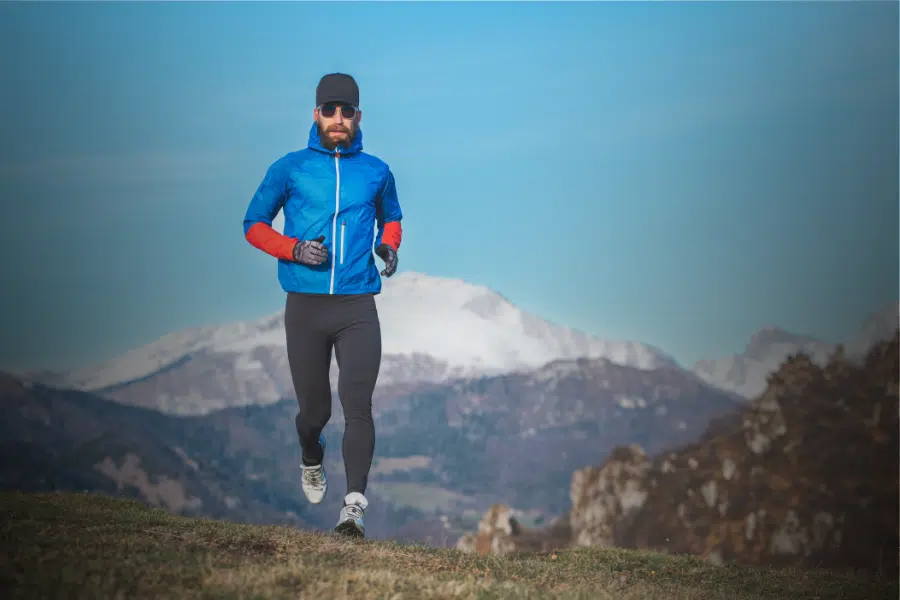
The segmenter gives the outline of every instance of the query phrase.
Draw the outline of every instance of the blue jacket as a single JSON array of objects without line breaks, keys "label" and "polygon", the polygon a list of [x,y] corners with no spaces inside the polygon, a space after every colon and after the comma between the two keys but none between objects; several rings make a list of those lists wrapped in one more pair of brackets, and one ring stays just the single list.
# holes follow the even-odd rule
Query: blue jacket
[{"label": "blue jacket", "polygon": [[[345,294],[380,293],[381,278],[373,249],[383,242],[399,247],[399,222],[402,218],[393,175],[385,162],[362,151],[362,130],[358,131],[351,145],[336,152],[323,147],[319,138],[317,125],[312,123],[306,148],[288,153],[271,164],[249,204],[243,222],[244,236],[255,246],[278,258],[278,279],[284,291],[323,294]],[[324,244],[329,250],[328,260],[316,267],[293,262],[290,251],[296,240],[310,240],[325,236]],[[270,227],[279,210],[284,211],[284,233],[280,235]],[[390,239],[385,239],[385,224],[397,223]]]}]

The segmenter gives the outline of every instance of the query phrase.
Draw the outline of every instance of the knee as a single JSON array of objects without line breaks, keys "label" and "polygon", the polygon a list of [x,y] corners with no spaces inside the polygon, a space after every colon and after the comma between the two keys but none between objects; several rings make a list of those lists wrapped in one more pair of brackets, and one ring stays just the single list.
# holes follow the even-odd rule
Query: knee
[{"label": "knee", "polygon": [[344,407],[344,420],[361,420],[366,422],[370,422],[373,420],[372,413],[372,408],[370,403],[362,403]]},{"label": "knee", "polygon": [[323,427],[329,420],[331,416],[331,404],[324,404],[320,406],[309,404],[302,404],[296,415],[296,420],[298,427],[302,424],[318,427]]}]

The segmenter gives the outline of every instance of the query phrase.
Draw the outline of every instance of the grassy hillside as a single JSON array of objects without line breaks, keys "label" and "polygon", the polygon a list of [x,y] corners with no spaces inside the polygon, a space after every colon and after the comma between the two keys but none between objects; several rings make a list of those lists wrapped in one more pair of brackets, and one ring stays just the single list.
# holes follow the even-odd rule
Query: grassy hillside
[{"label": "grassy hillside", "polygon": [[0,545],[0,586],[9,591],[8,598],[115,598],[119,597],[262,598],[516,598],[587,598],[656,599],[687,598],[827,598],[862,599],[897,598],[897,582],[874,583],[821,571],[799,572],[713,566],[698,559],[612,549],[585,549],[509,557],[464,554],[458,551],[368,540],[358,541],[278,526],[245,525],[181,517],[131,501],[86,494],[61,493],[26,494],[0,493],[0,505],[5,516]]}]

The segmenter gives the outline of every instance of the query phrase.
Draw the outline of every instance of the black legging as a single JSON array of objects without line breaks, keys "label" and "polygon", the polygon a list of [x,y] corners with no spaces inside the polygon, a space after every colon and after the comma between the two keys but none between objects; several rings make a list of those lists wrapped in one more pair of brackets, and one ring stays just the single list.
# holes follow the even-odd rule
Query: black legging
[{"label": "black legging", "polygon": [[338,394],[345,414],[345,429],[342,448],[347,480],[347,492],[365,492],[374,451],[375,435],[372,414],[372,397],[381,362],[381,339],[380,324],[373,295],[323,295],[288,293],[285,314],[287,354],[299,409],[295,420],[304,462],[317,465],[323,458],[318,441],[320,434],[330,418],[332,400],[329,376],[332,346],[339,366]]}]

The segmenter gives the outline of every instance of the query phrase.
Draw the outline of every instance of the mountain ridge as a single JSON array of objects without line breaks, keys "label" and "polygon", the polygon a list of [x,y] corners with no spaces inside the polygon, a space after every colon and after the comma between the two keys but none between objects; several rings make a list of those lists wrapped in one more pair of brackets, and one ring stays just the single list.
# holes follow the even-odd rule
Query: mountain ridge
[{"label": "mountain ridge", "polygon": [[800,353],[807,355],[817,366],[825,365],[833,354],[841,350],[847,358],[857,362],[861,361],[870,347],[879,342],[889,339],[900,324],[900,303],[893,301],[880,309],[872,312],[863,320],[849,339],[837,343],[826,341],[809,334],[791,332],[774,325],[763,326],[752,335],[741,353],[714,359],[706,359],[695,362],[691,370],[710,384],[735,393],[749,399],[754,398],[764,391],[770,375],[790,356]]},{"label": "mountain ridge", "polygon": [[[655,346],[633,341],[603,339],[523,311],[500,294],[485,286],[471,284],[459,279],[437,277],[406,271],[385,282],[382,293],[375,296],[383,331],[383,357],[378,386],[401,382],[437,382],[533,369],[559,358],[604,357],[618,363],[643,369],[677,365],[676,360]],[[282,310],[258,319],[192,328],[174,332],[92,367],[54,374],[34,372],[23,376],[57,387],[93,391],[125,403],[154,404],[161,410],[195,414],[234,405],[274,402],[293,391],[287,362]],[[336,383],[339,367],[332,361],[332,383]]]},{"label": "mountain ridge", "polygon": [[[797,352],[809,353],[817,363],[823,363],[838,346],[807,335],[793,333],[774,325],[763,326],[751,336],[742,354],[701,360],[687,367],[658,347],[648,343],[603,338],[559,324],[518,308],[508,298],[486,286],[471,284],[460,278],[439,277],[408,271],[385,281],[382,293],[376,296],[383,334],[383,357],[378,386],[400,383],[446,382],[481,376],[534,370],[555,361],[578,358],[606,358],[615,363],[643,369],[682,368],[718,388],[750,399],[762,390],[769,374],[788,356]],[[17,375],[55,387],[95,392],[120,402],[145,406],[176,414],[203,414],[230,406],[271,403],[292,394],[292,383],[287,362],[282,310],[254,319],[181,329],[93,366],[64,372],[33,371]],[[892,328],[898,313],[896,302],[866,318],[855,336],[845,346],[857,355]],[[333,360],[331,372],[332,384],[335,389],[340,367]]]}]

